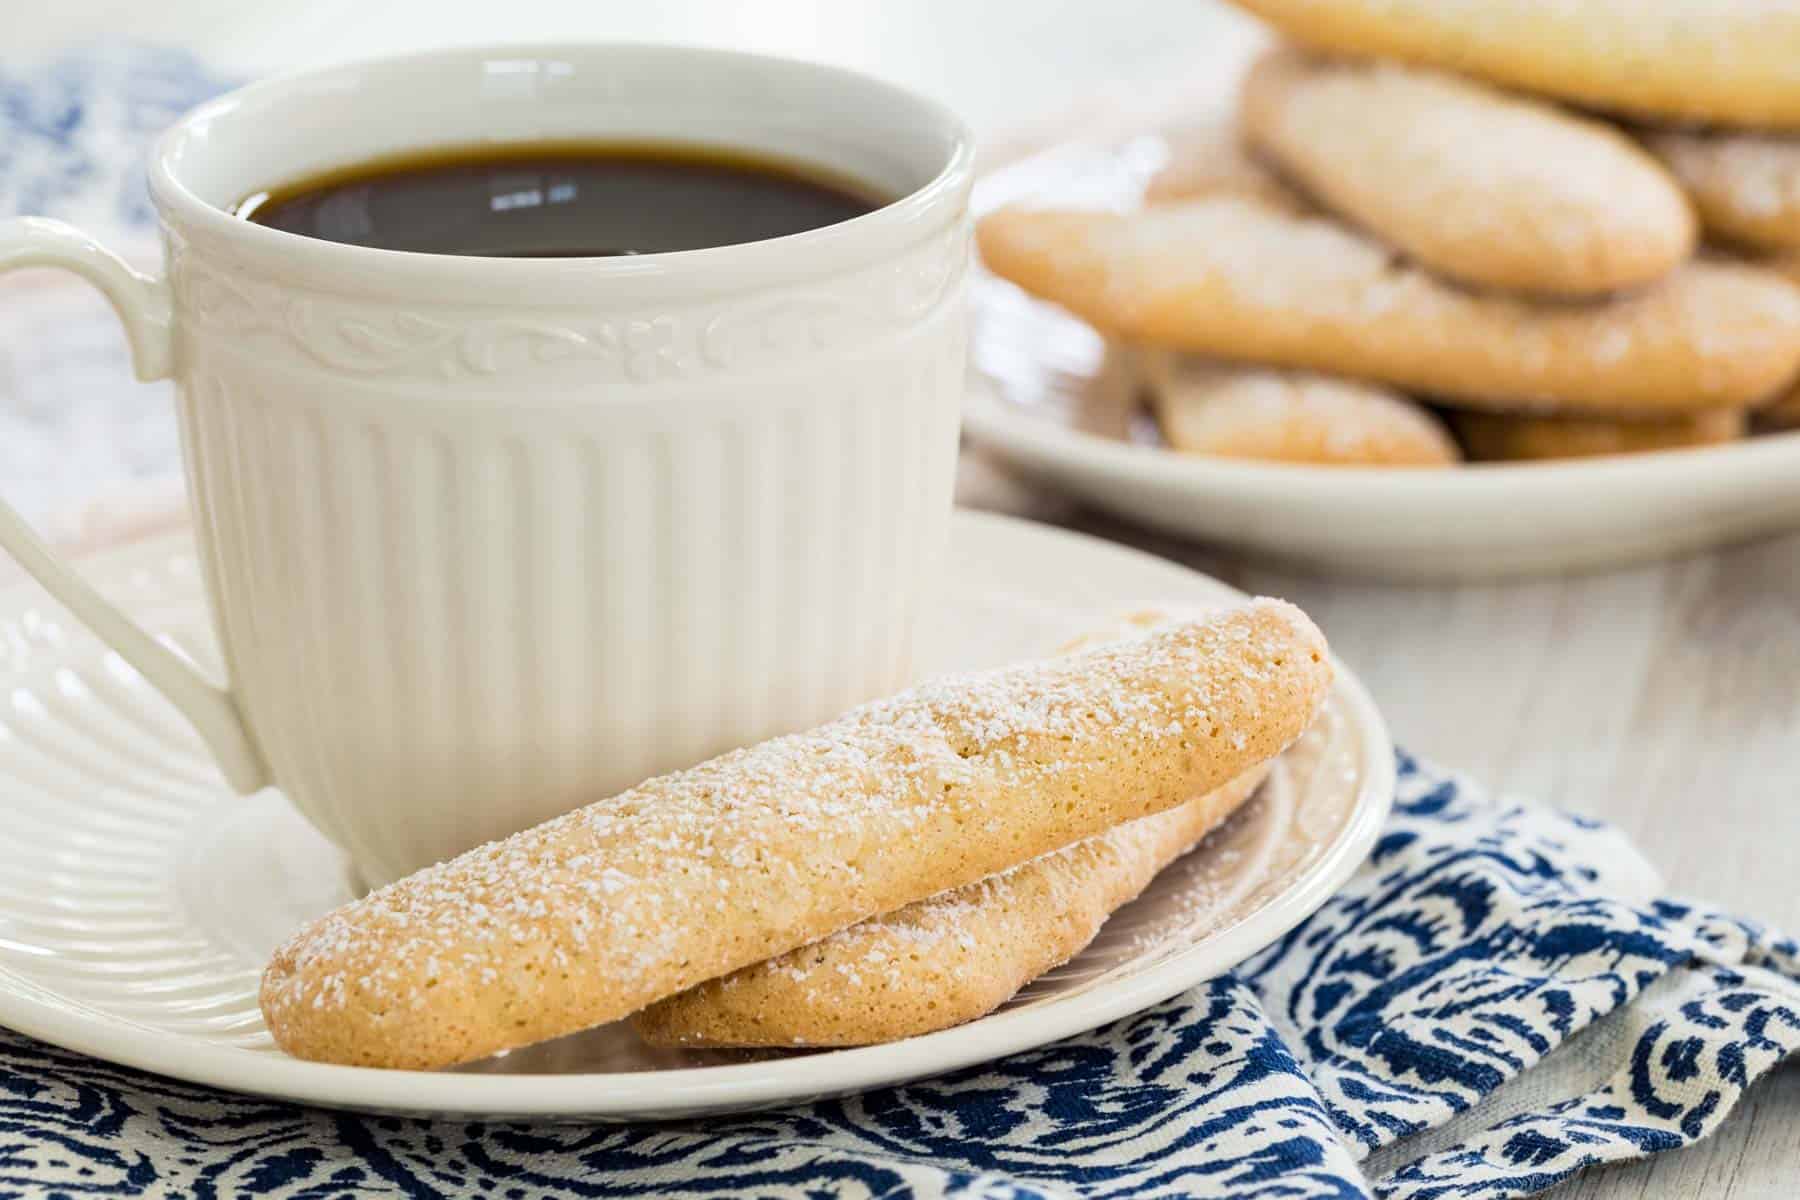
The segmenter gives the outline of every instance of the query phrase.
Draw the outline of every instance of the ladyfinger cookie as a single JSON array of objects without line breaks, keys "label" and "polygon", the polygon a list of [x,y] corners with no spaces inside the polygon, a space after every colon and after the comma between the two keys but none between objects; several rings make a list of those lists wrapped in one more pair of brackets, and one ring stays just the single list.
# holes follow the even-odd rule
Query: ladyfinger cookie
[{"label": "ladyfinger cookie", "polygon": [[1436,70],[1392,63],[1327,60],[1283,48],[1263,56],[1246,79],[1242,100],[1244,129],[1251,146],[1304,188],[1324,208],[1348,218],[1434,271],[1468,284],[1570,297],[1591,296],[1660,279],[1691,254],[1696,224],[1681,191],[1655,158],[1613,126]]},{"label": "ladyfinger cookie", "polygon": [[[1752,429],[1757,432],[1783,432],[1800,429],[1800,379],[1770,401],[1762,405],[1751,413]],[[1800,251],[1789,251],[1760,260],[1761,264],[1780,273],[1800,287]]]},{"label": "ladyfinger cookie", "polygon": [[1800,249],[1800,134],[1785,135],[1717,130],[1663,130],[1644,133],[1646,144],[1667,164],[1689,195],[1707,231],[1718,239],[1754,249],[1777,251]]},{"label": "ladyfinger cookie", "polygon": [[1389,388],[1316,374],[1224,363],[1160,350],[1143,355],[1151,406],[1169,446],[1184,453],[1305,464],[1351,466],[1446,466],[1461,460],[1460,450],[1440,421],[1422,406]]},{"label": "ladyfinger cookie", "polygon": [[1549,303],[1461,290],[1401,261],[1383,246],[1328,219],[1295,215],[1243,197],[1215,196],[1128,213],[1002,208],[977,227],[980,250],[992,271],[1092,322],[1107,336],[1210,356],[1377,381],[1470,407],[1669,412],[1745,407],[1767,398],[1800,368],[1800,289],[1774,272],[1741,264],[1693,260],[1647,289],[1588,304]]},{"label": "ladyfinger cookie", "polygon": [[700,985],[642,1010],[631,1019],[639,1035],[654,1045],[698,1047],[851,1046],[891,1041],[948,1028],[988,1014],[1041,974],[1067,961],[1089,944],[1112,913],[1137,896],[1166,865],[1190,849],[1250,797],[1267,773],[1266,763],[1214,791],[1170,810],[1130,822],[1004,872],[856,925],[808,946]]},{"label": "ladyfinger cookie", "polygon": [[376,1067],[441,1068],[611,1021],[693,985],[821,939],[854,923],[974,881],[1220,786],[1277,753],[1309,726],[1332,678],[1323,636],[1296,607],[1266,599],[1162,628],[1144,638],[1049,661],[942,680],[860,708],[810,732],[775,739],[655,780],[405,878],[318,919],[276,950],[262,978],[261,1010],[278,1046],[301,1058]]},{"label": "ladyfinger cookie", "polygon": [[1323,50],[1430,65],[1594,108],[1742,126],[1800,127],[1800,93],[1793,64],[1800,61],[1800,6],[1759,0],[1485,0],[1476,3],[1448,3],[1443,0],[1234,0],[1299,42]]},{"label": "ladyfinger cookie", "polygon": [[1452,414],[1452,423],[1471,459],[1486,461],[1526,461],[1622,454],[1710,445],[1736,440],[1744,436],[1747,422],[1744,410],[1716,410],[1662,419],[1616,420],[1575,417],[1466,412]]}]

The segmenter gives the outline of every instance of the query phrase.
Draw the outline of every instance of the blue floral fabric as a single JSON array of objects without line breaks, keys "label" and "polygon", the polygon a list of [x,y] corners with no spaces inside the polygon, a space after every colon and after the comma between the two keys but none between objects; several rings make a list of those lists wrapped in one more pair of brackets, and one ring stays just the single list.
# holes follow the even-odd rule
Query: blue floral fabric
[{"label": "blue floral fabric", "polygon": [[230,85],[186,52],[125,42],[90,45],[38,65],[0,62],[0,216],[23,215],[48,216],[69,220],[105,239],[124,231],[148,232],[155,223],[144,181],[144,166],[154,139],[184,111]]},{"label": "blue floral fabric", "polygon": [[1159,1006],[1088,1034],[937,1079],[784,1110],[697,1122],[610,1126],[444,1122],[340,1114],[239,1097],[140,1074],[0,1031],[0,1196],[511,1197],[1240,1197],[1414,1200],[1531,1195],[1585,1168],[1683,1146],[1711,1132],[1755,1079],[1800,1046],[1800,953],[1793,942],[1703,906],[1657,897],[1649,867],[1613,829],[1532,805],[1498,805],[1470,784],[1402,757],[1397,808],[1369,862],[1315,917],[1235,971]]}]

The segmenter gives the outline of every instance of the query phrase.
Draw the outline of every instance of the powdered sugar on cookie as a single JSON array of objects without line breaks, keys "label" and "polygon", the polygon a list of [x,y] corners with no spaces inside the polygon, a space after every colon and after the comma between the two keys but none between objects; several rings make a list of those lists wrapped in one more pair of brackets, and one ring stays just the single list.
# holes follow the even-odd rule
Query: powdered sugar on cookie
[{"label": "powdered sugar on cookie", "polygon": [[1125,214],[1003,208],[979,225],[980,247],[990,269],[1126,341],[1228,359],[1372,380],[1479,408],[1557,407],[1595,412],[1672,412],[1753,405],[1793,376],[1800,363],[1800,291],[1772,271],[1704,259],[1684,264],[1656,285],[1593,304],[1550,304],[1470,291],[1442,282],[1366,238],[1326,218],[1302,217],[1237,197],[1222,195]]},{"label": "powdered sugar on cookie", "polygon": [[1170,446],[1183,452],[1272,461],[1334,465],[1401,466],[1445,466],[1461,459],[1456,444],[1439,421],[1418,404],[1386,388],[1313,374],[1229,364],[1163,352],[1146,355],[1152,408]]},{"label": "powdered sugar on cookie", "polygon": [[943,680],[857,710],[815,731],[764,743],[660,779],[405,879],[319,920],[277,951],[263,981],[263,1011],[279,1044],[302,1057],[391,1066],[442,1066],[615,1019],[667,994],[815,940],[866,918],[984,877],[1215,787],[1278,752],[1308,724],[1331,676],[1318,631],[1291,605],[1261,601],[1116,646],[1007,671]]},{"label": "powdered sugar on cookie", "polygon": [[1794,63],[1800,60],[1800,9],[1786,0],[1233,0],[1303,44],[1336,52],[1438,66],[1516,89],[1619,112],[1754,127],[1800,128],[1800,90],[1795,87]]},{"label": "powdered sugar on cookie", "polygon": [[652,1044],[698,1046],[856,1045],[914,1036],[978,1018],[1001,1004],[1036,976],[1066,961],[1090,942],[1112,911],[1136,896],[1169,861],[1183,853],[1247,799],[1266,772],[1266,763],[1206,797],[1121,826],[985,879],[857,925],[800,949],[681,993],[638,1014],[633,1024]]},{"label": "powdered sugar on cookie", "polygon": [[1645,134],[1646,143],[1666,162],[1687,189],[1709,231],[1724,239],[1768,250],[1800,249],[1800,134],[1781,135],[1723,131],[1659,131]]},{"label": "powdered sugar on cookie", "polygon": [[1325,207],[1374,232],[1415,260],[1451,278],[1477,285],[1567,296],[1590,296],[1650,282],[1668,273],[1692,251],[1695,224],[1680,191],[1655,159],[1614,127],[1453,75],[1399,64],[1322,60],[1289,49],[1266,54],[1247,78],[1242,105],[1250,144],[1302,184]]}]

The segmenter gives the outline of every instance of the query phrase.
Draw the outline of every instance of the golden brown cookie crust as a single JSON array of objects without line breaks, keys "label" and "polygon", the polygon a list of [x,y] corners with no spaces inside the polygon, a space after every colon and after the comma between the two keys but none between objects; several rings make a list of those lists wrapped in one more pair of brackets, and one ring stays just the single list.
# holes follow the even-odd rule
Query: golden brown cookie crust
[{"label": "golden brown cookie crust", "polygon": [[1184,453],[1312,465],[1415,467],[1448,466],[1460,461],[1462,453],[1442,423],[1421,405],[1388,388],[1310,373],[1227,364],[1164,351],[1146,355],[1152,409],[1169,446]]},{"label": "golden brown cookie crust", "polygon": [[1612,125],[1567,113],[1556,106],[1434,70],[1393,63],[1323,59],[1285,48],[1263,56],[1246,79],[1242,102],[1245,134],[1251,146],[1304,188],[1324,208],[1367,230],[1431,270],[1466,284],[1567,297],[1590,297],[1659,280],[1691,254],[1696,224],[1681,190],[1654,157]]},{"label": "golden brown cookie crust", "polygon": [[1539,0],[1233,0],[1296,41],[1323,50],[1355,56],[1382,57],[1443,68],[1516,89],[1619,112],[1749,127],[1800,128],[1800,93],[1793,64],[1800,61],[1800,6],[1749,0],[1585,0],[1555,4]]},{"label": "golden brown cookie crust", "polygon": [[998,872],[1221,786],[1280,751],[1310,724],[1332,678],[1323,637],[1300,610],[1278,601],[1260,600],[1070,657],[926,684],[802,734],[772,740],[661,778],[408,877],[314,921],[276,950],[262,978],[261,1009],[278,1046],[301,1058],[366,1066],[428,1068],[452,1065],[615,1020],[670,994],[817,940],[852,924]]},{"label": "golden brown cookie crust", "polygon": [[1582,304],[1541,302],[1459,289],[1401,260],[1380,244],[1327,218],[1299,216],[1241,197],[1218,195],[1126,214],[1009,207],[988,215],[977,228],[981,253],[992,271],[1088,320],[1109,337],[1203,355],[1380,382],[1466,407],[1584,411],[1596,414],[1742,408],[1766,399],[1800,369],[1800,289],[1774,272],[1741,264],[1700,260],[1679,267],[1657,285],[1608,300]]},{"label": "golden brown cookie crust", "polygon": [[1800,251],[1800,133],[1778,134],[1718,130],[1708,131],[1651,130],[1643,134],[1646,144],[1665,162],[1689,194],[1708,232],[1720,240],[1763,251]]},{"label": "golden brown cookie crust", "polygon": [[829,938],[670,997],[633,1016],[634,1029],[653,1045],[697,1047],[852,1046],[899,1040],[964,1023],[990,1013],[1032,980],[1081,952],[1112,913],[1137,896],[1164,866],[1191,848],[1250,797],[1268,771],[1265,763],[1204,797],[1105,832],[1002,873],[851,927]]}]

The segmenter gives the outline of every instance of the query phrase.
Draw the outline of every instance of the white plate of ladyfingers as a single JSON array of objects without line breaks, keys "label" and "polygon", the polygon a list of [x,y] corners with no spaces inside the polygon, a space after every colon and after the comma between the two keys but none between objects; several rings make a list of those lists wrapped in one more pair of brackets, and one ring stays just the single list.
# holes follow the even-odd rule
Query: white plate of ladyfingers
[{"label": "white plate of ladyfingers", "polygon": [[[0,760],[0,821],[20,835],[0,844],[8,923],[0,948],[0,1023],[123,1064],[240,1091],[347,1108],[485,1117],[664,1118],[779,1104],[938,1074],[1087,1030],[1190,988],[1280,937],[1326,899],[1370,850],[1392,798],[1394,755],[1376,708],[1301,613],[1132,550],[1000,517],[958,514],[939,599],[924,621],[921,674],[943,680],[694,774],[678,773],[483,852],[355,901],[340,856],[274,792],[232,797],[189,731],[147,686],[32,588],[1,596],[12,752]],[[214,662],[202,584],[185,539],[172,538],[92,561],[89,574],[203,663]],[[1065,838],[1068,821],[1187,785],[1205,765],[1209,782],[1186,800],[1041,857],[1014,837]],[[831,927],[908,873],[917,901],[765,962],[747,960],[733,941]],[[929,864],[964,859],[978,875],[1012,856],[1020,865],[945,895],[930,893]],[[688,987],[630,1018],[590,1028],[602,1000],[622,1015],[648,997],[739,962],[734,985]],[[882,784],[880,761],[901,769],[873,808],[849,793]],[[930,1010],[982,1013],[946,1029]],[[661,821],[685,804],[713,819]],[[399,932],[386,918],[402,908],[416,919]],[[722,780],[734,801],[711,809]]]},{"label": "white plate of ladyfingers", "polygon": [[[1424,6],[1351,4],[1332,16],[1310,0],[1244,0],[1286,36],[1249,66],[1232,109],[1161,115],[1141,133],[1066,140],[991,173],[977,188],[982,254],[966,432],[1004,459],[1102,509],[1172,532],[1343,572],[1448,579],[1599,568],[1800,527],[1800,331],[1800,118],[1785,99],[1689,54],[1624,73],[1583,57],[1549,22],[1606,23],[1584,47],[1635,42],[1654,60],[1658,22],[1684,20],[1671,4],[1547,14],[1538,6],[1497,2],[1477,54]],[[1721,11],[1719,40],[1800,38],[1800,21],[1756,34]]]}]

